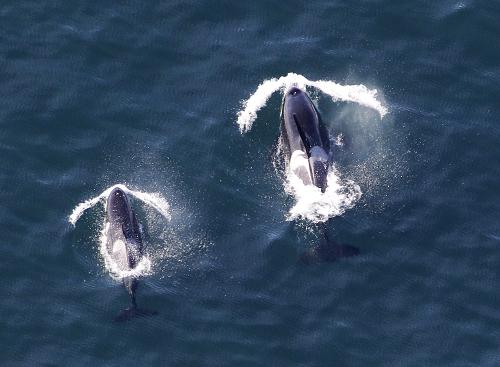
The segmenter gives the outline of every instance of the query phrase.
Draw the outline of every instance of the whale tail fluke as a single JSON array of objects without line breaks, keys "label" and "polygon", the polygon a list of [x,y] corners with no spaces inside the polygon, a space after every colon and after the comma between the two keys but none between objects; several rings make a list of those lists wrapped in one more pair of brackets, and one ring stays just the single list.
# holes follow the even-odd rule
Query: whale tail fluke
[{"label": "whale tail fluke", "polygon": [[324,262],[333,262],[341,258],[348,257],[356,256],[360,254],[360,249],[352,245],[340,244],[334,241],[329,240],[325,233],[321,240],[319,245],[301,254],[300,259],[302,263],[309,264]]},{"label": "whale tail fluke", "polygon": [[138,308],[136,306],[132,306],[120,312],[114,320],[116,322],[122,322],[131,320],[132,318],[139,317],[145,317],[158,315],[157,311]]}]

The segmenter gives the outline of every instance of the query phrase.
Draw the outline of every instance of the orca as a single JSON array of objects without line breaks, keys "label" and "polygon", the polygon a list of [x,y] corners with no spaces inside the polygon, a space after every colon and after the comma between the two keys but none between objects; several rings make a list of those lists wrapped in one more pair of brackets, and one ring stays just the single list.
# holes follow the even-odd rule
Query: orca
[{"label": "orca", "polygon": [[[135,214],[132,209],[129,199],[125,192],[119,188],[113,189],[108,197],[106,207],[106,218],[109,226],[107,239],[106,248],[110,256],[121,271],[129,271],[135,268],[143,256],[143,246],[141,230]],[[115,319],[115,321],[124,321],[136,316],[148,316],[157,314],[157,312],[137,308],[136,293],[138,285],[138,279],[132,276],[123,278],[123,283],[129,295],[131,303],[130,307],[122,311]]]},{"label": "orca", "polygon": [[326,190],[329,159],[330,144],[328,134],[323,125],[319,113],[307,93],[296,87],[292,87],[284,95],[281,111],[281,134],[284,145],[284,150],[288,160],[289,167],[303,182],[306,185],[312,184],[320,188],[323,193]]},{"label": "orca", "polygon": [[[292,87],[284,93],[281,109],[281,142],[287,161],[288,169],[301,179],[304,185],[313,185],[317,187],[324,193],[327,187],[327,177],[331,162],[330,142],[328,133],[322,122],[321,117],[316,107],[306,92],[296,87]],[[301,260],[305,263],[325,261],[331,262],[341,257],[353,256],[359,254],[359,249],[353,246],[339,244],[330,240],[326,233],[326,224],[322,223],[317,226],[320,233],[320,244],[316,247],[301,256]]]}]

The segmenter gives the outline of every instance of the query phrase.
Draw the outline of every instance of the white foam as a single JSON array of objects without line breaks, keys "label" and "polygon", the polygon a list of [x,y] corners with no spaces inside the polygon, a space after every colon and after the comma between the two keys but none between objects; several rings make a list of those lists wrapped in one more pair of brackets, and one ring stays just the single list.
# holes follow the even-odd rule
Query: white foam
[{"label": "white foam", "polygon": [[[109,195],[113,189],[120,188],[126,193],[138,199],[144,203],[152,207],[160,213],[165,219],[170,220],[170,207],[167,201],[161,195],[154,193],[149,193],[132,190],[122,184],[117,184],[107,189],[97,196],[81,203],[76,206],[68,219],[71,224],[75,226],[78,219],[82,216],[85,211],[93,207],[99,203],[105,204]],[[114,260],[107,248],[109,225],[104,217],[101,233],[99,239],[99,251],[102,257],[106,269],[111,277],[118,280],[127,277],[137,277],[150,275],[152,272],[152,263],[148,256],[143,256],[137,265],[132,269],[128,270],[124,270],[122,266]]]},{"label": "white foam", "polygon": [[369,108],[375,109],[379,113],[381,118],[388,113],[388,109],[377,99],[377,90],[371,90],[363,85],[341,85],[332,81],[324,80],[312,81],[299,74],[289,73],[288,75],[263,81],[256,90],[247,100],[242,102],[243,108],[238,114],[237,123],[242,133],[248,132],[251,128],[257,116],[257,112],[266,105],[267,101],[273,93],[279,90],[285,91],[294,86],[304,89],[308,86],[316,88],[320,90],[331,97],[333,101],[337,101],[354,102]]},{"label": "white foam", "polygon": [[152,274],[152,263],[148,256],[144,255],[136,266],[129,270],[124,270],[123,265],[115,261],[109,252],[107,247],[109,228],[110,228],[109,223],[104,222],[99,241],[100,241],[99,251],[104,261],[105,268],[113,279],[118,280],[128,277],[133,277],[135,278],[147,276]]},{"label": "white foam", "polygon": [[298,219],[302,219],[316,223],[324,222],[333,217],[342,215],[348,209],[352,208],[362,195],[360,187],[352,181],[343,181],[336,169],[332,166],[327,176],[327,188],[323,194],[317,186],[310,184],[306,185],[302,180],[291,171],[288,172],[285,187],[286,191],[293,196],[295,200],[295,204],[289,211],[286,219],[290,221]]},{"label": "white foam", "polygon": [[68,220],[74,227],[75,225],[78,220],[86,210],[91,208],[101,201],[102,197],[101,198],[102,193],[100,196],[90,199],[78,204],[73,210],[71,215],[69,216]]},{"label": "white foam", "polygon": [[334,138],[334,144],[339,147],[343,147],[344,145],[344,136],[341,132],[339,135]]},{"label": "white foam", "polygon": [[77,205],[73,210],[68,220],[74,227],[85,211],[93,207],[100,202],[105,203],[109,195],[113,189],[118,188],[122,189],[124,192],[133,196],[155,209],[168,220],[170,220],[170,207],[167,201],[158,194],[131,190],[123,184],[117,184],[110,187],[104,191],[98,196],[85,201]]}]

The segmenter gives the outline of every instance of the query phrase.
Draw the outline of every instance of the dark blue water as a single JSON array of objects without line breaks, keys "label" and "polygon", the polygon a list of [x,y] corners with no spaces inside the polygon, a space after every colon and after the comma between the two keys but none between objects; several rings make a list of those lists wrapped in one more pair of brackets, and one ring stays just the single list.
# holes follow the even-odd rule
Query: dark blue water
[{"label": "dark blue water", "polygon": [[[0,366],[498,366],[500,341],[500,124],[500,3],[496,1],[244,1],[85,2],[16,0],[0,4],[0,264]],[[344,179],[356,182],[364,194],[352,209],[328,222],[330,236],[359,247],[362,255],[332,264],[305,266],[297,262],[299,254],[316,240],[307,223],[285,221],[292,202],[272,164],[279,123],[280,94],[275,94],[261,110],[250,133],[241,135],[235,122],[243,100],[251,95],[262,80],[290,73],[347,84],[363,84],[376,90],[390,113],[381,120],[372,110],[349,103],[335,103],[317,91],[314,98],[333,136],[342,133],[346,144],[336,151],[336,165]],[[156,257],[153,274],[141,281],[137,300],[160,315],[117,324],[112,319],[129,303],[124,288],[107,274],[98,250],[103,206],[89,209],[74,228],[66,220],[75,206],[119,182],[143,192],[159,192],[171,205],[172,219],[169,223],[137,202],[138,215],[149,231],[148,248]]]}]

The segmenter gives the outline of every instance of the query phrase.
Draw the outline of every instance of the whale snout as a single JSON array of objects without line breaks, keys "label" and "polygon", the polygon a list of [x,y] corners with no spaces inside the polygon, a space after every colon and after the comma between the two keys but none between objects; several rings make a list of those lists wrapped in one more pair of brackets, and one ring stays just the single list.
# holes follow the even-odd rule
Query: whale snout
[{"label": "whale snout", "polygon": [[111,191],[111,192],[109,196],[109,200],[125,200],[126,195],[124,191],[120,188],[118,186]]},{"label": "whale snout", "polygon": [[303,93],[302,90],[297,87],[293,87],[289,89],[287,93],[287,96],[294,97],[299,95]]},{"label": "whale snout", "polygon": [[124,191],[120,188],[116,188],[111,191],[111,192],[108,197],[107,202],[108,202],[108,206],[114,207],[115,206],[121,206],[127,202],[127,196]]},{"label": "whale snout", "polygon": [[301,89],[297,87],[292,87],[286,92],[284,96],[283,105],[286,110],[291,113],[300,113],[303,111],[308,111],[313,109],[312,104],[309,97],[307,93]]},{"label": "whale snout", "polygon": [[126,193],[120,188],[114,188],[111,192],[107,200],[107,209],[108,219],[112,220],[113,219],[123,222],[127,218],[129,217],[130,207]]}]

